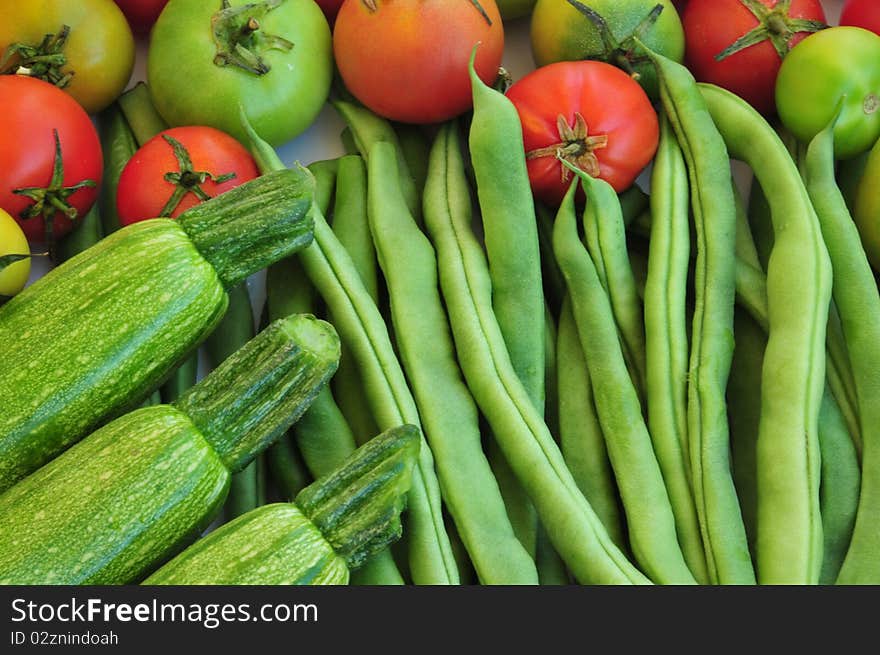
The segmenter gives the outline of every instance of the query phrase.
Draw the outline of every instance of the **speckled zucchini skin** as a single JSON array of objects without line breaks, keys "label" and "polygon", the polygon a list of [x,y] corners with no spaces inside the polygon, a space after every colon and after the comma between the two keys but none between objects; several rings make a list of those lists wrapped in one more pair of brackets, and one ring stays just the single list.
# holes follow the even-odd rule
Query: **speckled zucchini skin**
[{"label": "speckled zucchini skin", "polygon": [[213,449],[186,415],[171,406],[159,405],[137,410],[108,424],[0,496],[0,584],[122,584],[136,582],[197,537],[217,513],[228,490],[230,474]]},{"label": "speckled zucchini skin", "polygon": [[349,573],[345,560],[337,555],[318,529],[294,504],[279,503],[264,506],[243,515],[217,529],[187,549],[144,581],[147,585],[343,585],[348,583]]},{"label": "speckled zucchini skin", "polygon": [[84,436],[102,421],[137,404],[166,378],[178,362],[204,340],[225,312],[229,300],[214,268],[201,256],[180,226],[170,219],[153,219],[121,230],[56,268],[0,309],[0,491],[4,490]]}]

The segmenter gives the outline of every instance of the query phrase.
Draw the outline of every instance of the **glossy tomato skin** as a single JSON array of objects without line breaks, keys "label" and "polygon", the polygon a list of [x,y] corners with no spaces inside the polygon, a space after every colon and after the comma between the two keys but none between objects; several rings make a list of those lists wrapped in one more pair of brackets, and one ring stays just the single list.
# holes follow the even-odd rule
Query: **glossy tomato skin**
[{"label": "glossy tomato skin", "polygon": [[[121,223],[125,225],[163,215],[162,211],[175,189],[175,184],[164,179],[165,173],[180,171],[172,145],[164,137],[169,136],[179,142],[186,150],[191,160],[194,171],[208,172],[217,177],[231,173],[235,174],[234,178],[218,183],[208,179],[199,186],[209,197],[214,197],[258,176],[259,172],[255,162],[245,147],[229,135],[214,128],[202,126],[185,126],[165,130],[148,141],[135,153],[123,169],[119,180],[117,196],[117,208]],[[193,192],[185,194],[171,214],[163,214],[175,218],[187,209],[201,202]]]},{"label": "glossy tomato skin", "polygon": [[115,0],[115,1],[127,18],[132,29],[135,33],[142,34],[148,33],[150,29],[169,0]]},{"label": "glossy tomato skin", "polygon": [[[758,25],[758,20],[740,0],[690,0],[682,16],[686,45],[686,63],[698,81],[716,84],[740,96],[765,116],[775,113],[774,91],[776,78],[782,61],[772,43],[768,39],[733,54],[719,62],[714,57]],[[788,16],[825,22],[825,15],[820,0],[792,0]],[[788,42],[791,47],[803,40],[808,34],[800,31]],[[766,7],[775,7],[779,0],[760,0]]]},{"label": "glossy tomato skin", "polygon": [[46,34],[57,34],[64,24],[71,28],[63,52],[68,62],[60,69],[63,74],[74,73],[65,90],[79,102],[88,113],[92,114],[108,106],[123,90],[131,77],[135,58],[135,47],[133,35],[124,15],[112,0],[29,0],[0,2],[0,53],[12,43],[39,44]]},{"label": "glossy tomato skin", "polygon": [[880,35],[880,3],[876,0],[848,0],[842,10],[840,18],[839,25],[844,26],[852,26],[861,27]]},{"label": "glossy tomato skin", "polygon": [[346,0],[339,11],[333,33],[334,54],[341,77],[352,94],[375,113],[392,120],[409,123],[426,124],[449,120],[472,107],[472,94],[468,71],[468,62],[474,45],[479,42],[474,68],[481,79],[490,85],[494,80],[501,62],[504,44],[503,24],[495,0],[481,0],[480,4],[487,14],[488,22],[468,0],[377,0],[374,11],[362,0]]},{"label": "glossy tomato skin", "polygon": [[862,28],[844,26],[831,28],[812,34],[789,53],[780,70],[776,87],[776,101],[781,121],[801,142],[807,143],[819,132],[827,127],[840,106],[841,113],[834,127],[835,156],[840,159],[851,158],[869,150],[880,137],[880,36]]},{"label": "glossy tomato skin", "polygon": [[[569,126],[576,125],[576,112],[584,116],[589,136],[607,136],[607,145],[594,151],[599,164],[599,177],[609,183],[618,193],[630,187],[655,154],[659,138],[659,126],[657,116],[644,90],[629,76],[621,70],[606,63],[593,61],[557,62],[537,69],[512,85],[506,94],[517,109],[522,124],[524,145],[527,153],[561,143],[557,120],[561,114]],[[571,181],[563,179],[562,166],[554,155],[527,159],[527,166],[534,195],[548,204],[558,207]]]},{"label": "glossy tomato skin", "polygon": [[[4,108],[0,115],[0,206],[18,221],[29,241],[42,243],[47,235],[43,217],[20,218],[20,214],[34,204],[32,200],[13,193],[14,188],[47,187],[51,182],[55,153],[54,128],[58,131],[64,167],[63,186],[69,187],[88,179],[99,184],[102,176],[103,160],[99,138],[92,122],[81,106],[70,96],[51,84],[33,78],[10,75],[0,77],[0,104]],[[84,216],[97,199],[97,187],[77,189],[67,200],[80,217]],[[56,239],[70,232],[75,224],[60,212],[55,212],[53,219],[53,234]]]},{"label": "glossy tomato skin", "polygon": [[[147,77],[156,108],[170,126],[207,125],[224,131],[243,142],[246,138],[239,116],[240,102],[255,131],[272,145],[279,145],[297,136],[313,123],[328,97],[333,70],[330,28],[325,17],[313,0],[286,0],[260,17],[258,21],[262,34],[281,37],[294,45],[289,49],[269,49],[262,51],[262,57],[269,68],[268,72],[257,74],[236,66],[215,64],[218,49],[213,37],[212,18],[219,11],[220,3],[201,0],[170,0],[151,31],[147,62]],[[250,3],[240,0],[231,0],[233,10]]]},{"label": "glossy tomato skin", "polygon": [[[0,258],[9,255],[29,255],[30,251],[26,238],[16,221],[6,212],[0,209]],[[9,297],[14,295],[23,289],[29,277],[30,271],[30,258],[15,262],[4,268],[0,268],[0,301],[3,296]]]}]

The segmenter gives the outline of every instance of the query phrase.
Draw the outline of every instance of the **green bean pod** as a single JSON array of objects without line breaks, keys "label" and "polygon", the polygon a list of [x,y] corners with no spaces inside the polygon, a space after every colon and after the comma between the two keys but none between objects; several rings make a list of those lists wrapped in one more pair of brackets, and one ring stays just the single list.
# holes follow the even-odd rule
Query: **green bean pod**
[{"label": "green bean pod", "polygon": [[[364,384],[364,392],[368,399],[377,423],[388,428],[406,423],[420,426],[417,408],[394,350],[384,321],[375,303],[365,288],[351,258],[336,237],[317,207],[313,207],[315,234],[314,242],[299,253],[303,267],[333,316],[335,327],[356,358]],[[459,581],[457,567],[443,520],[440,490],[433,464],[433,457],[427,443],[422,443],[408,500],[407,527],[410,570],[415,584],[455,584]],[[260,138],[243,117],[243,125],[248,135],[251,152],[262,171],[282,169],[284,165],[272,147]]]},{"label": "green bean pod", "polygon": [[758,471],[758,516],[757,555],[758,581],[765,584],[817,584],[822,562],[823,542],[819,494],[821,474],[818,434],[818,418],[825,381],[825,340],[831,291],[831,266],[813,206],[792,158],[774,130],[757,112],[735,95],[711,85],[700,85],[700,90],[732,157],[748,164],[763,187],[775,189],[769,199],[774,238],[767,271],[769,334],[764,360],[757,459]]},{"label": "green bean pod", "polygon": [[120,96],[117,101],[137,144],[141,146],[157,134],[168,128],[167,124],[155,108],[147,85],[143,82],[139,82]]},{"label": "green bean pod", "polygon": [[651,223],[644,309],[644,326],[646,334],[646,381],[648,426],[675,518],[679,541],[689,567],[698,581],[705,584],[709,579],[696,508],[691,489],[687,429],[687,386],[688,364],[687,303],[688,273],[690,259],[689,192],[685,161],[665,114],[661,118],[661,137],[652,172]]},{"label": "green bean pod", "polygon": [[565,294],[565,282],[556,262],[552,247],[552,234],[555,212],[542,203],[536,202],[535,209],[537,222],[542,273],[545,300],[554,316],[559,314]]},{"label": "green bean pod", "polygon": [[579,338],[591,379],[595,404],[626,516],[630,544],[636,560],[653,581],[663,584],[694,584],[695,580],[685,561],[677,538],[675,520],[662,475],[643,416],[637,391],[626,365],[611,305],[591,257],[578,239],[576,225],[569,218],[573,213],[575,184],[573,183],[560,207],[554,231],[554,246],[558,262],[565,276]]},{"label": "green bean pod", "polygon": [[98,242],[103,236],[103,228],[99,208],[99,203],[95,203],[87,213],[77,221],[75,229],[58,242],[55,249],[55,255],[60,263],[67,260]]},{"label": "green bean pod", "polygon": [[480,580],[484,584],[537,584],[538,577],[534,562],[515,536],[498,487],[482,449],[477,409],[462,378],[438,286],[436,257],[433,248],[408,211],[396,177],[384,174],[394,163],[394,149],[389,143],[377,142],[370,151],[368,176],[370,228],[389,292],[394,333],[403,366],[411,385],[427,439],[434,455],[446,507],[451,515]]},{"label": "green bean pod", "polygon": [[589,373],[579,339],[572,311],[570,298],[565,296],[560,314],[557,340],[558,362],[559,416],[560,443],[564,459],[578,487],[593,508],[616,545],[623,551],[628,550],[617,486],[608,456],[605,440],[595,406]]},{"label": "green bean pod", "polygon": [[102,150],[104,167],[99,199],[101,221],[104,235],[112,233],[120,227],[117,205],[117,192],[119,179],[123,169],[139,147],[118,102],[114,102],[98,115],[98,124]]},{"label": "green bean pod", "polygon": [[303,462],[301,455],[289,435],[283,435],[265,451],[269,474],[277,494],[283,501],[290,501],[306,486],[314,480]]},{"label": "green bean pod", "polygon": [[833,297],[838,310],[854,377],[859,411],[862,445],[862,473],[858,510],[851,543],[838,579],[841,584],[880,584],[880,562],[876,556],[880,547],[880,533],[877,528],[877,517],[880,510],[880,293],[857,229],[834,178],[834,153],[833,123],[813,138],[807,151],[803,171],[809,196],[816,211],[833,270]]},{"label": "green bean pod", "polygon": [[441,126],[433,145],[424,199],[425,221],[437,254],[441,289],[448,312],[460,366],[473,397],[497,438],[505,457],[534,504],[550,539],[576,579],[583,583],[601,584],[628,583],[642,584],[650,582],[626,557],[614,543],[573,479],[555,441],[512,366],[505,342],[492,309],[492,287],[485,255],[472,230],[471,200],[461,151],[453,122]]},{"label": "green bean pod", "polygon": [[724,584],[754,584],[755,577],[729,462],[729,431],[725,396],[733,350],[733,313],[735,294],[735,257],[736,211],[727,150],[690,73],[686,68],[660,55],[648,52],[658,71],[663,105],[683,153],[688,170],[692,207],[696,229],[695,300],[688,379],[688,437],[693,491],[702,534],[710,582]]}]

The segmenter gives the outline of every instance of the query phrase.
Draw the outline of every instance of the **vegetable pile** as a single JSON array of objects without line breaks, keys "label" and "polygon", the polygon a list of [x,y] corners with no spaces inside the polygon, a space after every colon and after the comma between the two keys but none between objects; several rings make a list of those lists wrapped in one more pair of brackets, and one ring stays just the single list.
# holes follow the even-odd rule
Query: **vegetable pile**
[{"label": "vegetable pile", "polygon": [[[880,584],[880,15],[875,2],[799,0],[343,0],[45,1],[0,8],[0,444],[0,584],[169,584],[550,585],[554,584],[795,585]],[[326,112],[343,127],[331,157],[285,163],[278,149],[303,139]],[[527,30],[535,68],[515,80],[501,65],[512,26]],[[134,79],[135,51],[145,53],[145,80]]]}]

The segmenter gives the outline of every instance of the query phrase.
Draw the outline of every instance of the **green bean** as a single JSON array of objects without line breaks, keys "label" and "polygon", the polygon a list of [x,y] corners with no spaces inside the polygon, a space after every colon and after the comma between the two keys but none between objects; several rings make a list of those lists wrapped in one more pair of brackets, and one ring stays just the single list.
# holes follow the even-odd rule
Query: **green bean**
[{"label": "green bean", "polygon": [[747,211],[742,198],[738,192],[734,192],[734,196],[736,212],[736,233],[735,250],[738,263],[743,263],[762,272],[765,270],[758,252],[756,243],[752,234]]},{"label": "green bean", "polygon": [[[334,324],[343,342],[348,344],[357,360],[364,384],[364,390],[380,428],[409,423],[420,426],[418,412],[390,340],[387,328],[375,303],[367,292],[349,255],[337,239],[317,207],[313,207],[315,234],[313,243],[298,254],[309,278],[327,305],[334,318]],[[457,567],[443,520],[439,486],[433,466],[433,457],[427,444],[423,442],[409,495],[408,526],[409,562],[413,581],[417,584],[455,584],[458,579]],[[273,148],[259,138],[243,117],[243,126],[248,134],[250,149],[262,172],[284,167]]]},{"label": "green bean", "polygon": [[587,200],[583,214],[583,220],[588,250],[596,268],[597,274],[610,301],[614,318],[621,337],[623,355],[634,382],[640,401],[644,405],[646,378],[646,356],[644,314],[629,261],[624,224],[619,200],[610,184],[599,178],[595,178],[563,161],[581,181]]},{"label": "green bean", "polygon": [[461,369],[473,397],[494,433],[509,464],[534,504],[552,542],[576,579],[584,583],[644,583],[649,582],[613,543],[597,516],[576,485],[551,434],[512,366],[505,342],[492,309],[492,289],[485,255],[472,230],[471,200],[461,152],[453,122],[442,125],[433,144],[424,199],[426,225],[437,253],[441,290],[446,304]]},{"label": "green bean", "polygon": [[163,403],[169,404],[175,401],[185,391],[194,385],[198,378],[199,357],[197,353],[191,355],[180,364],[172,376],[161,386],[160,393]]},{"label": "green bean", "polygon": [[635,183],[630,188],[620,193],[618,199],[621,207],[622,217],[625,226],[629,226],[638,216],[650,208],[650,196]]},{"label": "green bean", "polygon": [[628,547],[626,540],[617,487],[609,459],[604,437],[595,406],[589,373],[579,339],[572,311],[570,298],[566,295],[560,312],[557,345],[559,354],[558,371],[560,441],[564,459],[577,485],[593,508],[616,545],[624,552]]},{"label": "green bean", "polygon": [[397,174],[409,209],[418,222],[421,220],[421,197],[417,189],[415,180],[409,168],[407,160],[399,139],[391,124],[383,118],[378,116],[366,108],[343,100],[330,100],[333,106],[347,124],[351,131],[351,135],[358,152],[367,160],[369,156],[369,152],[374,143],[381,141],[389,142],[394,146],[396,154]]},{"label": "green bean", "polygon": [[310,483],[314,479],[306,468],[301,455],[290,437],[285,435],[270,446],[266,451],[268,469],[276,490],[282,501],[292,501],[299,491]]},{"label": "green bean", "polygon": [[56,244],[55,254],[59,263],[67,260],[98,242],[103,236],[102,226],[98,203],[95,203],[92,207],[84,216],[77,220],[74,230],[67,235]]},{"label": "green bean", "polygon": [[395,123],[393,128],[398,138],[403,156],[415,185],[417,197],[421,198],[427,175],[428,162],[430,151],[430,143],[422,126],[413,124]]},{"label": "green bean", "polygon": [[536,202],[535,209],[537,221],[540,254],[545,301],[553,315],[559,314],[565,293],[565,283],[554,257],[552,246],[552,232],[555,212],[542,203]]},{"label": "green bean", "polygon": [[611,305],[592,259],[577,237],[576,226],[568,219],[574,205],[574,183],[566,195],[557,217],[554,232],[554,246],[558,261],[566,280],[580,343],[587,363],[597,412],[626,516],[630,544],[636,560],[652,580],[664,584],[694,584],[695,580],[684,559],[678,540],[673,512],[642,412],[638,394],[626,364]]},{"label": "green bean", "polygon": [[854,158],[840,161],[837,168],[836,178],[840,191],[844,198],[847,207],[852,215],[854,212],[859,183],[861,182],[871,151],[867,151]]},{"label": "green bean", "polygon": [[369,212],[370,228],[390,295],[392,323],[402,363],[412,388],[427,440],[434,455],[445,505],[451,515],[480,580],[483,584],[537,584],[538,578],[534,562],[515,536],[496,482],[482,450],[477,409],[461,376],[437,282],[437,265],[434,250],[409,213],[395,176],[384,174],[393,166],[395,154],[391,144],[378,142],[371,149],[368,160]]},{"label": "green bean", "polygon": [[858,510],[851,542],[838,579],[841,584],[880,584],[880,562],[877,557],[880,538],[877,529],[877,514],[880,509],[880,394],[880,296],[871,266],[861,245],[860,236],[834,178],[834,120],[830,126],[815,136],[809,145],[804,163],[803,171],[809,196],[815,208],[833,268],[833,297],[838,310],[854,377],[859,411],[862,445],[862,473]]},{"label": "green bean", "polygon": [[308,168],[315,177],[316,182],[314,199],[323,214],[327,214],[332,206],[338,173],[339,163],[340,159],[328,159],[315,161],[309,164]]},{"label": "green bean", "polygon": [[156,135],[169,127],[156,110],[153,104],[148,87],[144,82],[138,82],[135,86],[123,93],[117,101],[128,125],[138,145],[141,146]]},{"label": "green bean", "polygon": [[775,189],[769,200],[775,239],[768,263],[767,283],[769,331],[762,376],[762,399],[757,458],[758,474],[757,569],[760,583],[805,584],[818,583],[823,547],[819,492],[821,474],[818,435],[818,416],[825,383],[825,337],[831,291],[831,267],[815,211],[792,158],[773,129],[757,112],[731,93],[709,85],[699,87],[731,156],[748,164],[763,187]]},{"label": "green bean", "polygon": [[688,348],[686,301],[690,255],[689,212],[689,191],[685,161],[665,114],[661,118],[661,137],[651,177],[651,208],[652,216],[648,258],[648,273],[645,287],[644,328],[646,332],[646,353],[648,426],[675,518],[679,541],[689,567],[699,582],[706,583],[709,579],[696,508],[692,495],[688,463],[687,402]]},{"label": "green bean", "polygon": [[104,163],[103,175],[99,200],[101,221],[104,235],[109,234],[119,229],[120,225],[117,206],[117,187],[122,170],[137,150],[138,146],[118,102],[114,102],[99,114],[98,124]]},{"label": "green bean", "polygon": [[[359,155],[348,155],[339,159],[338,181],[334,203],[332,229],[342,245],[348,251],[366,289],[375,302],[379,303],[379,289],[376,256],[371,236],[367,214],[367,181],[365,163]],[[363,384],[349,350],[344,344],[339,366],[333,380],[333,390],[339,406],[353,432],[356,442],[360,445],[379,432],[362,390]]]},{"label": "green bean", "polygon": [[[468,132],[469,152],[480,210],[492,290],[492,306],[513,366],[538,411],[543,414],[545,401],[544,301],[537,222],[526,163],[520,120],[515,105],[501,93],[485,84],[477,75],[473,64],[476,54],[474,46],[469,67],[473,100],[473,111]],[[536,543],[538,517],[529,505],[518,508],[516,513],[524,518],[517,532],[526,544]],[[505,498],[509,507],[521,494]],[[503,468],[506,464],[498,463],[494,468]]]},{"label": "green bean", "polygon": [[724,584],[753,584],[755,577],[729,462],[729,433],[725,395],[733,349],[733,312],[735,293],[735,240],[736,212],[727,151],[690,73],[686,68],[660,55],[649,53],[658,70],[662,102],[685,158],[690,182],[691,203],[696,227],[695,299],[688,378],[688,436],[692,486],[703,539],[710,582]]}]

